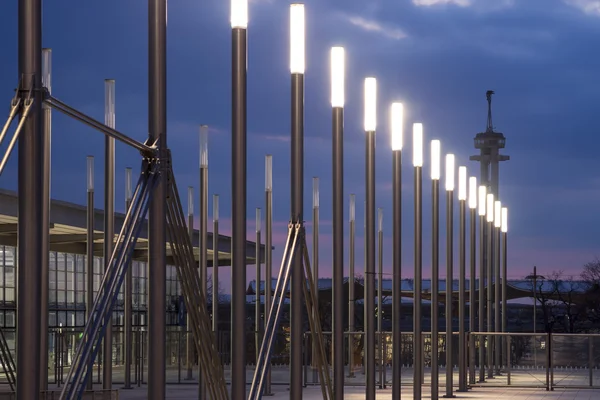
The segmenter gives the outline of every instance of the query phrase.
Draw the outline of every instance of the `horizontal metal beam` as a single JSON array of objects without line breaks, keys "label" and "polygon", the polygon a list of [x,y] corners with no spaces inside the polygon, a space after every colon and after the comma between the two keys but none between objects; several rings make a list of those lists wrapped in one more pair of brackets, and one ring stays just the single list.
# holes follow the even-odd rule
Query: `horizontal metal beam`
[{"label": "horizontal metal beam", "polygon": [[157,150],[156,146],[149,146],[134,139],[88,116],[69,106],[65,103],[52,96],[47,93],[46,95],[45,102],[53,108],[60,112],[73,118],[99,131],[108,136],[139,150],[144,155],[151,155],[156,154]]},{"label": "horizontal metal beam", "polygon": [[[85,243],[87,239],[87,234],[53,234],[49,236],[49,243],[62,244],[81,242]],[[94,240],[99,240],[103,239],[103,233],[94,233]]]},{"label": "horizontal metal beam", "polygon": [[[16,234],[18,230],[18,224],[16,223],[8,223],[6,224],[0,224],[0,234]],[[49,224],[49,229],[53,229],[54,228],[54,224],[50,223],[52,224]]]}]

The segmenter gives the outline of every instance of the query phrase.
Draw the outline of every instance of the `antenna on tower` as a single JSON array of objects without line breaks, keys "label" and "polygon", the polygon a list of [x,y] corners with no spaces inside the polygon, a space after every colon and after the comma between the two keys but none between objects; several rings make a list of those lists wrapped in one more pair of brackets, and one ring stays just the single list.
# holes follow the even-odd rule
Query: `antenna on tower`
[{"label": "antenna on tower", "polygon": [[488,133],[492,133],[494,132],[493,128],[492,117],[492,110],[491,106],[492,100],[492,96],[495,92],[493,90],[489,90],[486,92],[486,96],[488,103],[488,112],[487,125],[486,132]]}]

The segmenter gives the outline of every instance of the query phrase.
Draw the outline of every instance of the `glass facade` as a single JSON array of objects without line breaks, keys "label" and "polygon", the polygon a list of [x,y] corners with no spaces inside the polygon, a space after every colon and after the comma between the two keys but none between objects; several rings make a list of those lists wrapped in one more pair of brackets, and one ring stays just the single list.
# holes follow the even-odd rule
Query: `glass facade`
[{"label": "glass facade", "polygon": [[[86,269],[87,257],[83,255],[55,252],[49,252],[49,284],[48,301],[49,311],[48,326],[50,334],[49,351],[53,349],[53,332],[65,329],[82,332],[86,322],[86,292],[88,273]],[[15,350],[16,303],[16,264],[17,248],[8,246],[0,246],[0,324],[5,334],[9,348]],[[132,323],[134,330],[143,330],[147,323],[148,299],[148,273],[147,262],[132,261]],[[178,324],[178,310],[181,287],[178,281],[175,266],[167,266],[167,325],[174,326]],[[119,293],[117,303],[113,312],[113,330],[122,332],[124,324],[124,283]],[[102,257],[94,257],[93,279],[94,295],[96,297],[102,278],[104,263]],[[119,363],[122,355],[122,333],[113,337],[114,362]]]}]

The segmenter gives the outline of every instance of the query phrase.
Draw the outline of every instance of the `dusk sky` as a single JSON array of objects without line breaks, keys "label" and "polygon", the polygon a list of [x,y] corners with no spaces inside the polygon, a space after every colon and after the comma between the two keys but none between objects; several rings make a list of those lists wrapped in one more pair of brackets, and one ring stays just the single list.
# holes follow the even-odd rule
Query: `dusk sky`
[{"label": "dusk sky", "polygon": [[[431,198],[428,160],[430,139],[441,139],[443,153],[456,153],[457,165],[467,165],[470,174],[479,177],[478,164],[467,159],[474,154],[473,137],[485,129],[487,113],[486,90],[494,90],[494,127],[507,136],[504,153],[512,157],[500,166],[500,198],[509,209],[509,278],[523,278],[536,264],[541,274],[557,270],[579,276],[582,265],[600,255],[598,250],[600,183],[599,133],[595,108],[600,91],[600,55],[600,0],[306,0],[307,42],[305,93],[305,220],[311,221],[313,175],[321,179],[320,270],[323,277],[331,275],[331,124],[329,50],[332,45],[346,47],[347,78],[346,82],[344,214],[347,222],[349,193],[357,194],[357,274],[363,271],[364,166],[363,81],[368,75],[378,78],[377,169],[377,206],[384,208],[384,271],[391,272],[392,250],[392,210],[389,105],[396,100],[405,105],[405,141],[403,180],[403,277],[412,277],[413,250],[412,122],[423,122],[425,142],[424,193],[424,277],[430,277]],[[221,196],[221,225],[223,233],[230,234],[231,122],[231,35],[228,0],[170,0],[168,16],[168,139],[183,200],[190,185],[196,188],[195,206],[198,213],[199,125],[209,124],[209,192]],[[147,0],[112,0],[94,1],[62,0],[44,2],[43,46],[53,48],[53,95],[99,120],[104,120],[104,78],[116,79],[116,123],[119,130],[143,142],[147,136]],[[255,0],[250,2],[248,39],[248,238],[253,240],[255,207],[264,208],[264,156],[273,153],[274,177],[274,270],[279,268],[289,214],[290,140],[289,1]],[[86,155],[96,155],[97,206],[102,204],[104,136],[54,111],[52,146],[52,198],[85,204],[86,192]],[[6,116],[17,81],[17,1],[3,1],[0,17],[0,88]],[[124,169],[129,165],[139,172],[140,154],[117,143],[116,203],[118,212],[124,209]],[[17,190],[16,150],[0,181],[0,187]],[[442,196],[441,251],[445,252],[445,208]],[[248,280],[254,277],[254,268],[248,268]],[[348,250],[345,246],[345,270],[347,274]],[[445,275],[444,256],[439,269]]]}]

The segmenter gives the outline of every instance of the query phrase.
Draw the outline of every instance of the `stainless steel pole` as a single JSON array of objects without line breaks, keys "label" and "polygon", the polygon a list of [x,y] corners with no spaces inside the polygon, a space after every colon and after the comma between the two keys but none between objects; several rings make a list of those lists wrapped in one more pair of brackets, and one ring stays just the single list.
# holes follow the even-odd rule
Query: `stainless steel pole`
[{"label": "stainless steel pole", "polygon": [[[507,232],[503,230],[502,237],[502,303],[502,332],[505,333],[507,332],[507,288]],[[505,347],[503,364],[507,369],[511,367],[508,364],[509,356],[508,358],[508,353],[510,350],[509,342],[506,336],[504,336],[505,340],[503,342]]]},{"label": "stainless steel pole", "polygon": [[422,282],[422,166],[416,166],[414,171],[415,199],[415,227],[414,232],[415,248],[414,285],[413,326],[413,341],[414,361],[413,366],[414,372],[413,383],[413,398],[416,400],[421,400],[423,371],[422,370],[422,361],[423,343],[421,339],[421,320],[422,314],[421,310]]},{"label": "stainless steel pole", "polygon": [[246,244],[246,206],[247,192],[246,173],[247,155],[246,132],[246,117],[247,39],[246,20],[238,24],[233,24],[232,31],[232,250],[232,284],[231,316],[232,326],[239,327],[231,332],[231,399],[243,399],[246,395],[246,332],[245,328],[246,310],[246,296],[245,292],[246,278],[245,250]]},{"label": "stainless steel pole", "polygon": [[161,400],[165,399],[166,337],[165,325],[166,313],[166,210],[168,164],[166,100],[166,44],[167,0],[148,0],[149,39],[148,51],[149,71],[148,75],[149,83],[149,136],[152,141],[158,142],[159,158],[161,163],[160,176],[153,191],[149,214],[149,256],[148,273],[149,281],[148,304],[148,379],[147,396],[149,400]]},{"label": "stainless steel pole", "polygon": [[[95,220],[94,205],[94,156],[87,156],[87,224],[86,247],[86,263],[87,277],[86,300],[86,323],[88,323],[93,316],[94,290],[94,224]],[[87,390],[92,390],[93,386],[93,368],[94,360],[91,356],[88,362],[88,370],[89,378],[86,383]]]},{"label": "stainless steel pole", "polygon": [[343,244],[344,240],[343,196],[344,184],[343,148],[344,126],[344,109],[340,107],[332,107],[332,147],[333,151],[332,158],[332,176],[333,192],[332,196],[333,206],[333,225],[332,230],[333,238],[333,339],[334,399],[339,400],[344,399],[344,311],[344,282],[343,278],[344,260]]},{"label": "stainless steel pole", "polygon": [[[207,271],[208,265],[207,257],[208,249],[207,243],[208,239],[207,229],[208,223],[208,126],[203,124],[200,128],[200,211],[199,231],[200,235],[199,242],[200,251],[199,256],[200,281],[202,286],[202,292],[206,302],[208,294],[208,275]],[[199,392],[198,399],[201,400],[206,398],[205,378],[202,373],[199,360],[198,371],[199,383],[198,381]]]},{"label": "stainless steel pole", "polygon": [[[115,139],[107,136],[105,139],[105,157],[104,180],[105,184],[104,197],[105,208],[104,217],[104,274],[108,273],[109,263],[114,247],[114,228],[115,172]],[[112,353],[113,348],[112,343],[112,320],[112,314],[108,321],[104,338],[103,359],[103,389],[108,390],[112,389],[112,364],[113,360]],[[115,81],[108,78],[105,82],[105,124],[111,128],[115,129]]]},{"label": "stainless steel pole", "polygon": [[[494,332],[501,332],[501,316],[500,312],[501,304],[501,266],[500,261],[501,239],[500,224],[495,222],[494,236],[495,244],[495,298],[495,303],[494,307],[495,315]],[[501,352],[501,336],[495,336],[495,356],[494,361],[496,374],[499,375],[502,361]],[[495,215],[499,216],[499,212]]]},{"label": "stainless steel pole", "polygon": [[366,282],[364,303],[366,312],[365,326],[366,336],[365,344],[366,372],[366,400],[375,400],[375,372],[376,368],[375,361],[375,317],[373,313],[374,308],[375,286],[375,176],[375,131],[369,131],[366,135],[366,191],[367,207],[366,220],[367,228],[366,232],[367,244],[366,250],[367,258],[367,263],[365,267]]},{"label": "stainless steel pole", "polygon": [[350,231],[349,246],[349,276],[348,280],[349,286],[349,302],[348,306],[349,318],[349,331],[350,333],[348,339],[349,343],[348,348],[348,355],[349,373],[348,377],[354,377],[354,335],[351,333],[355,331],[355,269],[355,198],[355,194],[350,194],[349,207],[349,227]]},{"label": "stainless steel pole", "polygon": [[[41,28],[42,12],[41,0],[20,0],[18,19],[19,58],[18,63],[20,85],[24,90],[18,93],[23,102],[27,101],[31,89],[33,103],[20,135],[18,150],[18,244],[19,275],[28,279],[17,279],[17,334],[19,338],[17,342],[17,400],[25,400],[38,398],[40,393],[40,370],[41,366],[40,345],[41,309],[42,267],[44,247],[43,241],[48,232],[43,233],[43,226],[38,222],[44,219],[44,209],[46,202],[44,198],[44,142],[42,126],[42,70],[41,66],[42,46],[42,32]],[[23,108],[19,116],[23,118]]]},{"label": "stainless steel pole", "polygon": [[383,208],[378,208],[378,249],[377,262],[378,260],[377,298],[378,302],[377,309],[378,352],[379,364],[378,366],[379,370],[379,388],[383,389],[385,384],[384,379],[384,372],[385,364],[383,358],[384,352],[383,341],[384,337],[382,327],[383,299],[382,293],[383,289],[382,281],[383,279]]},{"label": "stainless steel pole", "polygon": [[432,257],[431,306],[431,396],[432,400],[439,399],[439,175],[436,179],[432,179]]},{"label": "stainless steel pole", "polygon": [[[185,380],[193,380],[193,372],[194,346],[192,334],[191,321],[188,312],[186,319],[186,369],[187,371]],[[194,190],[192,186],[188,186],[188,234],[193,244],[194,230]]]},{"label": "stainless steel pole", "polygon": [[[466,330],[465,326],[466,312],[466,254],[466,195],[464,199],[459,198],[459,287],[459,299],[458,304],[459,308],[458,313],[459,317],[459,347],[458,351],[459,363],[459,391],[463,392],[467,391],[467,363],[466,356],[467,352],[466,343]],[[465,180],[466,187],[466,178]],[[466,169],[465,176],[466,177]]]},{"label": "stainless steel pole", "polygon": [[[314,284],[317,289],[319,286],[319,177],[313,177],[313,210],[312,221],[313,233],[312,237],[313,245],[312,263],[314,279]],[[318,371],[316,367],[317,351],[317,344],[312,342],[312,353],[313,375],[313,383],[318,383]]]},{"label": "stainless steel pole", "polygon": [[[488,220],[487,225],[488,238],[487,243],[487,317],[487,333],[492,332],[492,306],[493,294],[492,290],[493,280],[493,272],[492,268],[493,258],[493,227],[492,229],[493,222]],[[487,345],[486,350],[487,356],[488,378],[493,378],[494,374],[492,366],[493,349],[492,336],[488,334],[487,337]],[[492,207],[493,209],[493,202]]]},{"label": "stainless steel pole", "polygon": [[[19,338],[17,342],[17,399],[21,400],[38,398],[40,393],[40,370],[41,364],[40,345],[42,269],[45,233],[39,221],[43,220],[45,203],[44,198],[44,141],[42,127],[42,22],[42,0],[19,0],[19,73],[20,85],[24,90],[17,94],[25,103],[31,89],[33,103],[19,138],[18,185],[19,189],[18,244],[19,276],[25,276],[29,279],[17,279],[17,334]],[[23,108],[19,115],[22,119]]]},{"label": "stainless steel pole", "polygon": [[[40,336],[41,340],[40,344],[41,356],[40,361],[41,365],[40,370],[40,385],[42,390],[47,390],[48,384],[48,313],[49,267],[49,245],[48,241],[50,214],[51,158],[51,134],[52,116],[51,107],[45,104],[43,106],[44,119],[43,126],[43,191],[42,218],[41,222],[42,236],[41,290],[41,321]],[[42,84],[51,94],[51,49],[47,48],[42,50]]]},{"label": "stainless steel pole", "polygon": [[[291,81],[291,197],[291,221],[303,224],[304,164],[304,58],[305,51],[304,46],[304,26],[305,16],[303,4],[290,4],[290,40],[291,44],[290,53]],[[302,288],[305,282],[302,251],[295,251],[292,257],[291,308],[291,354],[290,361],[291,365],[290,400],[301,400],[303,392],[303,365],[304,307],[304,301]]]},{"label": "stainless steel pole", "polygon": [[[272,182],[272,155],[265,155],[265,212],[266,210],[265,221],[266,236],[265,241],[265,273],[266,277],[265,296],[265,312],[269,314],[272,304],[272,218],[273,214],[272,207],[272,191],[273,187]],[[267,395],[271,395],[271,371],[270,367],[267,373],[264,393]]]},{"label": "stainless steel pole", "polygon": [[[444,397],[454,397],[453,392],[453,362],[452,358],[453,352],[453,324],[452,305],[453,283],[453,229],[454,225],[453,210],[453,199],[454,191],[452,184],[452,189],[446,189],[446,242],[446,312],[446,393]],[[454,164],[452,160],[452,169],[448,170],[449,164],[448,160],[450,155],[447,155],[446,169],[447,179],[450,172],[454,176]]]},{"label": "stainless steel pole", "polygon": [[[476,306],[477,302],[476,293],[476,218],[477,196],[477,181],[475,177],[469,177],[469,200],[468,198],[470,213],[470,245],[469,249],[470,253],[469,295],[469,331],[472,332],[476,331],[475,324]],[[474,337],[469,337],[469,384],[476,384],[475,366],[476,354]]]},{"label": "stainless steel pole", "polygon": [[[485,194],[483,197],[484,202],[482,205],[481,202],[482,197],[479,195],[480,202],[479,206],[480,210],[479,214],[480,226],[480,235],[479,246],[480,250],[479,259],[479,294],[478,329],[480,333],[478,336],[479,346],[479,382],[485,382],[485,342],[486,338],[481,333],[485,330],[484,326],[485,320],[485,298],[486,276],[485,258],[486,252],[485,233],[487,226],[485,220]],[[481,208],[483,208],[483,216],[481,213]]]},{"label": "stainless steel pole", "polygon": [[413,302],[413,354],[414,358],[413,367],[413,398],[416,400],[421,400],[422,386],[424,374],[423,369],[423,341],[421,337],[421,325],[422,313],[421,309],[422,287],[422,177],[423,155],[423,125],[416,122],[413,126],[413,154],[414,176],[414,273]]},{"label": "stainless steel pole", "polygon": [[213,194],[213,236],[212,247],[213,251],[212,270],[212,323],[213,333],[218,344],[219,324],[219,194]]},{"label": "stainless steel pole", "polygon": [[397,150],[393,150],[393,163],[392,167],[393,171],[393,227],[392,250],[393,254],[392,309],[392,328],[393,332],[392,345],[392,398],[397,399],[401,398],[402,355],[401,347],[402,339],[401,325],[402,297],[402,222],[402,149]]},{"label": "stainless steel pole", "polygon": [[261,234],[261,209],[256,207],[256,221],[255,225],[256,243],[255,260],[256,258],[256,284],[255,317],[255,332],[256,330],[255,338],[256,362],[258,362],[261,344],[262,342],[262,335],[263,327],[261,315],[261,291],[260,287],[261,277],[261,262],[260,258]]},{"label": "stainless steel pole", "polygon": [[[131,382],[132,348],[133,344],[132,339],[132,307],[133,275],[132,266],[131,264],[127,266],[125,285],[125,301],[124,314],[125,330],[124,334],[125,338],[125,364],[124,389],[132,389]],[[132,168],[126,168],[125,183],[125,200],[126,214],[130,207],[132,199]]]}]

